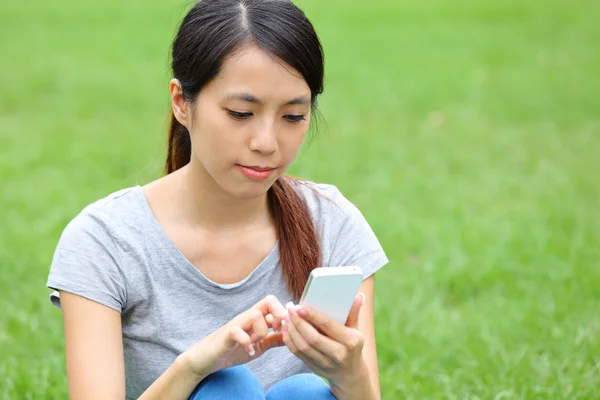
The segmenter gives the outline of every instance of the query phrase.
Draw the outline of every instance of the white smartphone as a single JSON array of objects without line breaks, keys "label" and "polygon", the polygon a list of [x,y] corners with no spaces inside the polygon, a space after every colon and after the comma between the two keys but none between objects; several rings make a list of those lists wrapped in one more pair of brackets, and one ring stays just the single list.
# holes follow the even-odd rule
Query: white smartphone
[{"label": "white smartphone", "polygon": [[346,266],[342,267],[322,267],[314,269],[310,274],[299,304],[304,305],[323,313],[329,316],[341,324],[345,325],[354,300],[357,294],[363,279],[363,274],[361,268],[356,266]]}]

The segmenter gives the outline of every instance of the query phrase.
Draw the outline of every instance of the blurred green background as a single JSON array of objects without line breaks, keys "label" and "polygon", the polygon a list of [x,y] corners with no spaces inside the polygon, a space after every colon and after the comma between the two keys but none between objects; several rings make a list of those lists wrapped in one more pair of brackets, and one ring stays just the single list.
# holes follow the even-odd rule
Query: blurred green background
[{"label": "blurred green background", "polygon": [[[591,399],[600,396],[600,28],[600,3],[596,0],[565,1],[465,0],[386,1],[298,0],[316,27],[326,49],[326,91],[319,104],[326,121],[313,144],[306,147],[290,173],[314,180],[336,184],[363,211],[387,251],[392,262],[378,274],[376,302],[377,336],[384,399]],[[45,284],[51,257],[62,229],[85,205],[120,188],[148,182],[160,176],[165,151],[168,98],[168,47],[187,5],[167,0],[43,1],[2,1],[0,5],[0,399],[62,399],[67,397],[61,315],[49,304]]]}]

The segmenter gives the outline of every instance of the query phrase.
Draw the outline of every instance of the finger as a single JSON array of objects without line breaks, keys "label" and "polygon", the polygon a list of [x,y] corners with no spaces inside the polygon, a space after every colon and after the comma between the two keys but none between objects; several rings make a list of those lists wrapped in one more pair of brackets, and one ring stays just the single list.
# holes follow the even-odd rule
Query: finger
[{"label": "finger", "polygon": [[286,319],[286,327],[292,341],[297,350],[310,360],[316,366],[322,368],[329,368],[331,365],[331,359],[326,356],[309,344],[298,330],[295,323],[300,319],[297,315],[294,315],[291,320]]},{"label": "finger", "polygon": [[299,351],[292,340],[288,331],[288,326],[292,323],[285,320],[282,323],[282,337],[284,344],[288,347],[289,351],[301,360],[308,366],[313,362],[304,355],[304,354]]},{"label": "finger", "polygon": [[289,323],[286,320],[282,321],[282,339],[285,345],[287,346],[291,353],[295,354],[299,353],[299,352],[291,338],[289,333],[288,330],[288,325],[292,323],[290,321]]},{"label": "finger", "polygon": [[352,328],[358,328],[360,310],[365,301],[365,293],[360,292],[355,298],[351,309],[345,325]]},{"label": "finger", "polygon": [[250,336],[243,329],[238,326],[234,326],[229,330],[228,339],[228,343],[229,347],[234,347],[237,345],[241,345],[252,357],[255,352]]},{"label": "finger", "polygon": [[274,295],[269,295],[259,302],[255,307],[257,309],[265,316],[269,314],[273,315],[273,320],[270,325],[276,330],[280,330],[281,326],[281,322],[285,317],[287,313],[284,307],[278,299]]},{"label": "finger", "polygon": [[284,346],[285,344],[283,340],[283,333],[271,333],[267,335],[267,336],[257,343],[256,347],[259,353],[263,354],[267,351],[273,348],[278,347]]},{"label": "finger", "polygon": [[269,315],[266,315],[265,319],[267,323],[268,323],[271,327],[274,321],[274,318],[272,314],[267,314]]},{"label": "finger", "polygon": [[251,325],[252,329],[250,335],[252,342],[256,342],[260,340],[266,336],[269,332],[269,328],[261,312],[254,310],[250,315],[251,321]]},{"label": "finger", "polygon": [[301,306],[296,311],[301,317],[310,323],[316,328],[335,341],[344,344],[348,341],[349,335],[346,327],[324,314],[311,308],[305,306]]},{"label": "finger", "polygon": [[265,318],[266,323],[267,321],[267,326],[268,326],[273,329],[276,333],[280,333],[281,329],[281,325],[279,322],[278,327],[278,329],[274,329],[275,319],[272,314],[268,314]]},{"label": "finger", "polygon": [[345,346],[320,333],[316,328],[307,321],[298,316],[293,316],[292,320],[296,329],[308,344],[327,357],[336,364],[343,360],[347,351]]}]

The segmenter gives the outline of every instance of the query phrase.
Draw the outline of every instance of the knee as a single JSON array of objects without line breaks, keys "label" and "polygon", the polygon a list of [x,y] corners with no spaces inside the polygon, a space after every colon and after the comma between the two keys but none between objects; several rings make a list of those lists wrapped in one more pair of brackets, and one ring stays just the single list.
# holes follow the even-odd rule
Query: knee
[{"label": "knee", "polygon": [[315,374],[306,373],[291,376],[275,384],[267,393],[266,400],[292,399],[297,400],[336,400],[331,391],[329,386],[325,381]]},{"label": "knee", "polygon": [[256,400],[264,399],[264,392],[261,384],[256,376],[245,366],[237,366],[218,371],[205,378],[196,388],[189,398],[189,400],[228,399],[242,398]]}]

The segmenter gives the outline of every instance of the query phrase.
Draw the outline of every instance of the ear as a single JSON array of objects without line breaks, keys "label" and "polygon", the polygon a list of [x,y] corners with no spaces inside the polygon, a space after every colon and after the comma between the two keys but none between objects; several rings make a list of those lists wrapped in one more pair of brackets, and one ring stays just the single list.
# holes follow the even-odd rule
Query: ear
[{"label": "ear", "polygon": [[172,79],[169,83],[169,89],[171,97],[171,104],[174,115],[178,122],[187,128],[188,126],[188,105],[183,96],[182,87],[180,81],[177,79]]}]

